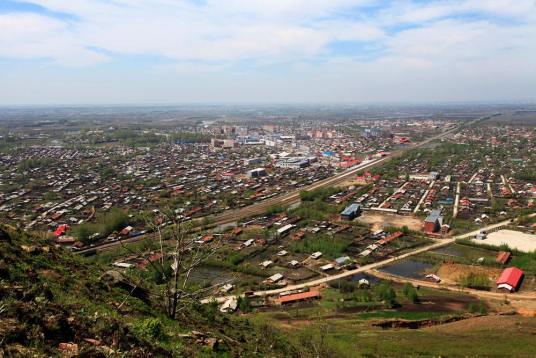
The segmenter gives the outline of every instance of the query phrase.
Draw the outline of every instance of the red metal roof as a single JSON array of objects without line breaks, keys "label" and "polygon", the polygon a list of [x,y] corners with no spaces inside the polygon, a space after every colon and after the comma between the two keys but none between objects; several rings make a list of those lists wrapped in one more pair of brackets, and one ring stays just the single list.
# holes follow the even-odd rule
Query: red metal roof
[{"label": "red metal roof", "polygon": [[58,227],[53,234],[56,236],[60,236],[67,230],[68,226],[69,225],[64,224],[59,226]]},{"label": "red metal roof", "polygon": [[396,232],[390,235],[385,238],[378,241],[377,243],[381,245],[385,244],[398,238],[404,235],[403,234],[403,233],[399,231]]},{"label": "red metal roof", "polygon": [[285,296],[275,299],[275,302],[281,303],[285,303],[304,299],[320,297],[320,292],[318,291],[307,291],[309,292],[304,292]]},{"label": "red metal roof", "polygon": [[499,252],[496,258],[496,261],[499,263],[504,264],[509,260],[511,255],[510,252],[500,251],[502,252]]},{"label": "red metal roof", "polygon": [[503,284],[507,284],[514,288],[516,288],[518,285],[523,275],[523,271],[515,267],[509,267],[504,270],[496,281],[497,285]]}]

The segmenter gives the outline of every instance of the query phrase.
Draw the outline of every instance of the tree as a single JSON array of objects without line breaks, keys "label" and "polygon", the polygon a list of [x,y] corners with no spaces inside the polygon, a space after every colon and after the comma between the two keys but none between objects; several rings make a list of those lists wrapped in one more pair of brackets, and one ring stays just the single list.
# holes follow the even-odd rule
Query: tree
[{"label": "tree", "polygon": [[126,212],[121,209],[117,208],[113,208],[103,217],[103,222],[105,234],[107,235],[115,231],[121,230],[129,224],[129,218]]},{"label": "tree", "polygon": [[383,302],[389,307],[394,307],[396,304],[396,293],[393,288],[392,289],[391,283],[386,282],[379,285],[376,290],[377,296],[379,300]]},{"label": "tree", "polygon": [[105,179],[113,177],[117,174],[116,173],[114,169],[108,166],[101,170],[100,174],[101,178]]},{"label": "tree", "polygon": [[413,303],[418,303],[419,301],[419,299],[417,291],[413,285],[409,283],[406,283],[403,288],[403,293],[406,298]]},{"label": "tree", "polygon": [[203,288],[195,290],[189,290],[187,286],[192,272],[215,253],[221,247],[221,238],[219,237],[208,243],[199,244],[193,234],[194,228],[192,222],[185,223],[176,220],[171,209],[161,213],[165,218],[164,222],[171,221],[171,225],[166,226],[165,231],[162,225],[156,224],[154,218],[146,218],[147,225],[151,227],[156,236],[159,247],[159,259],[148,263],[153,271],[151,275],[156,282],[163,284],[162,292],[158,295],[162,297],[166,313],[170,318],[176,318],[178,312],[200,298],[206,296],[214,287]]},{"label": "tree", "polygon": [[246,313],[250,312],[252,308],[250,298],[246,296],[242,297],[239,297],[238,300],[238,307],[241,313]]},{"label": "tree", "polygon": [[90,237],[93,233],[88,223],[83,223],[78,227],[77,234],[78,239],[86,245],[90,244]]}]

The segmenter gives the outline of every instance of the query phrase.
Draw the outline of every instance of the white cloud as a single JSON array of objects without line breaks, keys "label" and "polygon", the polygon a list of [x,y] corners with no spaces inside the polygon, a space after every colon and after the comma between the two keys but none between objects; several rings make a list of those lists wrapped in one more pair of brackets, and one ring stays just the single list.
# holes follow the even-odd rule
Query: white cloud
[{"label": "white cloud", "polygon": [[371,40],[381,34],[381,30],[370,24],[360,23],[336,23],[327,21],[321,22],[317,26],[312,22],[318,17],[325,17],[336,11],[370,2],[362,0],[276,0],[270,1],[208,0],[203,6],[187,1],[155,0],[117,0],[113,2],[101,1],[34,0],[39,4],[53,11],[72,14],[79,20],[73,23],[80,45],[96,47],[112,52],[132,54],[155,54],[182,61],[200,60],[205,61],[224,61],[244,59],[257,59],[265,61],[285,61],[317,55],[330,41],[340,39]]},{"label": "white cloud", "polygon": [[[536,0],[454,0],[419,2],[408,0],[394,0],[378,12],[359,10],[360,6],[384,4],[379,0],[114,0],[32,0],[51,11],[72,15],[68,18],[26,13],[5,13],[0,16],[0,57],[32,59],[47,58],[66,66],[86,66],[100,63],[119,55],[147,55],[166,58],[174,64],[158,65],[127,78],[133,83],[150,83],[154,93],[164,97],[168,92],[156,90],[160,86],[171,91],[171,84],[163,84],[144,78],[142,74],[153,74],[162,81],[178,79],[176,86],[194,82],[199,92],[232,100],[246,99],[255,95],[278,100],[292,96],[297,99],[316,98],[348,100],[355,99],[374,100],[403,99],[407,97],[433,98],[522,96],[528,87],[536,87]],[[364,41],[363,53],[341,54],[325,51],[333,41]],[[102,79],[108,89],[123,84],[126,76],[110,83]],[[381,50],[367,58],[368,48]],[[244,61],[248,63],[247,69],[239,70]],[[190,92],[186,91],[181,98],[189,98]],[[366,58],[366,63],[357,59]]]},{"label": "white cloud", "polygon": [[16,14],[4,14],[0,15],[0,56],[26,59],[43,58],[51,58],[62,64],[71,65],[82,66],[105,60],[105,56],[86,49],[70,31],[69,26],[63,22],[52,18],[33,14]]}]

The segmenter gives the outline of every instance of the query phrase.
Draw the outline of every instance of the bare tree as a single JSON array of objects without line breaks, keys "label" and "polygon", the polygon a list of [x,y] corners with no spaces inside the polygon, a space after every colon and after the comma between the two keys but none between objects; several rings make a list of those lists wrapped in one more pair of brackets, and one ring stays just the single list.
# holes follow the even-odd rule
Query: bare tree
[{"label": "bare tree", "polygon": [[[151,268],[157,273],[160,281],[164,283],[164,289],[157,296],[162,297],[167,315],[171,318],[175,318],[178,312],[193,301],[209,295],[219,285],[193,290],[188,290],[188,283],[192,272],[217,252],[223,242],[221,235],[213,235],[211,239],[203,240],[196,239],[200,228],[191,222],[183,222],[177,219],[172,211],[160,212],[156,218],[146,218],[146,224],[154,233],[154,239],[158,246],[158,259],[147,261]],[[128,247],[123,246],[132,252]]]},{"label": "bare tree", "polygon": [[330,327],[328,321],[324,321],[319,324],[318,329],[318,343],[313,338],[312,342],[315,358],[321,358],[319,357],[329,356],[327,347],[325,341],[329,332]]}]

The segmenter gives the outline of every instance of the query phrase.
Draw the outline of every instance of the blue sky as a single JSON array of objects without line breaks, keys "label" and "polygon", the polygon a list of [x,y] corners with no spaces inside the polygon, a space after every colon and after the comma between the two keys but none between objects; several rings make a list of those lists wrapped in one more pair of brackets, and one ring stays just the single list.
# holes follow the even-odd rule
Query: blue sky
[{"label": "blue sky", "polygon": [[173,103],[211,102],[344,103],[486,101],[536,101],[536,0],[397,0],[60,0],[0,0],[0,105],[26,104]]}]

